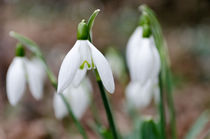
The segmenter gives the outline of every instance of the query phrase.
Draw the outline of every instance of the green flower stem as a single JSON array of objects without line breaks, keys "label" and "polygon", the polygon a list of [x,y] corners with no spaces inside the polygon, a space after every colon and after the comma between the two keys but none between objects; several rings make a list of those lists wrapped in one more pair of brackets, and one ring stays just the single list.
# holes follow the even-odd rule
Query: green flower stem
[{"label": "green flower stem", "polygon": [[[112,134],[114,139],[118,139],[118,135],[117,132],[113,118],[109,103],[107,98],[105,90],[104,90],[102,82],[97,70],[96,68],[95,71],[96,78],[100,91],[103,102],[106,112],[107,118],[109,123],[110,129],[111,127]],[[100,10],[98,9],[96,10],[95,10],[88,20],[88,31],[89,35],[88,39],[91,43],[92,41],[91,31],[93,26],[94,21]]]},{"label": "green flower stem", "polygon": [[165,119],[165,115],[164,100],[163,87],[163,83],[161,77],[161,72],[159,75],[159,80],[160,94],[159,110],[160,116],[160,128],[161,126],[160,131],[161,135],[161,139],[166,139],[166,129],[165,125],[166,127]]},{"label": "green flower stem", "polygon": [[[77,128],[82,136],[83,136],[83,139],[88,139],[87,135],[84,129],[79,121],[75,116],[73,113],[69,103],[68,102],[64,95],[62,93],[60,94],[63,101],[66,106],[69,116],[70,116],[77,127]],[[41,58],[40,56],[40,58],[43,62],[45,66],[46,71],[49,79],[53,87],[57,90],[57,81],[55,76],[46,63],[44,58],[43,57]]]},{"label": "green flower stem", "polygon": [[90,100],[91,98],[91,103],[90,108],[93,115],[94,120],[96,124],[96,125],[101,126],[100,120],[101,121],[99,117],[97,108],[96,107],[95,101],[93,99],[95,98],[91,97]]},{"label": "green flower stem", "polygon": [[111,129],[113,136],[114,139],[118,139],[118,135],[117,132],[113,118],[109,103],[107,98],[105,90],[104,90],[102,82],[98,73],[97,69],[95,69],[95,72],[97,81],[100,91],[103,102],[106,112],[107,117],[108,119],[109,125]]},{"label": "green flower stem", "polygon": [[88,139],[88,138],[85,131],[80,123],[75,116],[72,111],[69,103],[68,102],[68,101],[62,93],[60,94],[67,108],[69,116],[71,116],[75,124],[82,135],[83,137],[83,139]]},{"label": "green flower stem", "polygon": [[[57,80],[55,76],[47,64],[45,59],[41,51],[36,43],[29,39],[24,36],[12,31],[10,32],[10,36],[16,39],[27,48],[38,58],[42,61],[45,69],[47,73],[48,77],[50,81],[50,82],[55,89],[56,91],[57,89]],[[65,104],[68,111],[69,116],[73,119],[73,121],[77,127],[80,133],[83,137],[83,139],[88,139],[88,138],[84,129],[81,124],[76,118],[74,114],[72,112],[70,105],[63,94],[61,94],[61,97]]]}]

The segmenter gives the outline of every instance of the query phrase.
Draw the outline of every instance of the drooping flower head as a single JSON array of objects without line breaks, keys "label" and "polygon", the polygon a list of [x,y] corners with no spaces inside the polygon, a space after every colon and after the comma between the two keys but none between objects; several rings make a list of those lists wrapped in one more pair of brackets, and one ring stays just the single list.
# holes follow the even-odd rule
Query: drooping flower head
[{"label": "drooping flower head", "polygon": [[11,65],[9,66],[6,78],[6,89],[8,98],[11,105],[16,105],[23,95],[26,87],[26,83],[28,79],[29,87],[29,88],[34,98],[38,100],[42,98],[43,92],[43,86],[45,78],[45,73],[44,68],[40,60],[39,60],[35,58],[31,60],[28,60],[28,59],[24,57],[24,50],[22,45],[20,44],[18,44],[16,50],[16,56],[11,63]]},{"label": "drooping flower head", "polygon": [[[140,21],[140,25],[139,25],[131,36],[128,42],[127,46],[126,57],[128,66],[130,73],[131,78],[131,82],[128,86],[126,90],[126,95],[128,99],[126,100],[130,100],[135,106],[142,107],[148,105],[150,101],[152,96],[151,93],[158,92],[159,88],[157,87],[158,85],[158,77],[160,70],[160,57],[157,49],[155,45],[154,40],[149,27],[147,19],[143,16]],[[139,98],[138,102],[137,98]]]},{"label": "drooping flower head", "polygon": [[[90,82],[86,77],[78,87],[70,86],[66,89],[65,90],[63,93],[65,97],[70,105],[72,111],[75,116],[79,119],[82,117],[88,107],[89,103],[90,103],[90,99],[92,92],[92,88]],[[60,95],[61,94],[55,93],[54,98],[54,102],[53,100],[54,106],[55,115],[57,119],[61,119],[67,115],[68,113],[66,106],[63,100]]]},{"label": "drooping flower head", "polygon": [[77,40],[75,44],[65,57],[61,65],[58,77],[58,88],[57,93],[62,93],[67,87],[72,85],[75,87],[77,87],[85,76],[88,69],[89,70],[94,69],[96,68],[98,72],[104,86],[108,92],[113,93],[115,88],[114,83],[114,81],[112,73],[110,66],[108,62],[101,52],[88,40],[89,35],[88,26],[83,19],[78,25]]}]

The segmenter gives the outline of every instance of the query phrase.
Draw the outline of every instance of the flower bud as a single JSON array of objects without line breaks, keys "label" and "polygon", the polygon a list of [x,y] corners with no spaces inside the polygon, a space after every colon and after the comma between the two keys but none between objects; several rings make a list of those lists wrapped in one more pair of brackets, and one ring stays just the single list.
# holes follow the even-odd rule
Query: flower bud
[{"label": "flower bud", "polygon": [[18,43],[16,46],[16,52],[15,52],[17,57],[24,57],[25,53],[24,48],[22,44]]},{"label": "flower bud", "polygon": [[77,35],[77,39],[80,40],[87,40],[89,35],[88,26],[85,22],[85,20],[82,20],[78,25]]}]

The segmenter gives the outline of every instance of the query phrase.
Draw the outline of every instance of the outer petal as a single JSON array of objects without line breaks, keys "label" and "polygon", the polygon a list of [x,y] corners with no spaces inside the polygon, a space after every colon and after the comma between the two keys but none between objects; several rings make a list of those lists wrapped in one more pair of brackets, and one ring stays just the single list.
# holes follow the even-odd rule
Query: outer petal
[{"label": "outer petal", "polygon": [[149,80],[152,75],[151,73],[152,73],[154,66],[154,57],[151,47],[151,39],[145,38],[146,39],[142,39],[142,46],[140,46],[138,52],[137,50],[138,55],[135,62],[136,66],[134,70],[137,74],[138,81],[143,85],[144,84]]},{"label": "outer petal", "polygon": [[78,69],[75,76],[73,80],[73,85],[74,87],[78,87],[81,82],[84,78],[86,74],[87,70],[85,67],[84,69],[80,70],[82,69]]},{"label": "outer petal", "polygon": [[14,106],[15,105],[16,105],[23,95],[25,90],[26,81],[25,76],[24,62],[24,58],[23,58],[18,57],[14,58],[8,70],[6,78],[6,86],[7,94],[10,104]]},{"label": "outer petal", "polygon": [[111,68],[108,62],[101,52],[98,50],[89,42],[89,44],[91,48],[92,57],[95,65],[98,71],[101,78],[103,84],[107,91],[111,93],[114,93],[115,87],[113,76],[111,69]]},{"label": "outer petal", "polygon": [[53,103],[55,115],[57,119],[61,119],[67,115],[68,113],[66,106],[61,97],[60,94],[55,93]]},{"label": "outer petal", "polygon": [[129,83],[129,84],[126,89],[126,98],[128,102],[129,105],[135,108],[137,108],[142,109],[146,107],[150,104],[152,96],[151,93],[151,84],[150,82],[146,83],[146,85],[145,86],[141,86],[139,82],[133,82]]},{"label": "outer petal", "polygon": [[142,36],[141,38],[142,31],[142,27],[137,27],[136,29],[129,39],[128,42],[126,50],[126,56],[128,67],[132,66],[130,65],[133,60],[131,58],[133,54],[133,52],[136,52],[136,49],[135,49],[137,46],[138,48],[141,42]]},{"label": "outer petal", "polygon": [[64,91],[64,89],[66,89],[71,83],[76,73],[76,72],[80,65],[80,57],[79,52],[78,50],[80,45],[78,41],[77,41],[75,45],[73,47],[68,53],[65,57],[61,65],[61,66],[58,77],[58,88],[57,92],[60,93]]},{"label": "outer petal", "polygon": [[46,77],[45,70],[43,64],[39,59],[35,58],[30,61],[28,60],[26,64],[26,68],[28,77],[29,87],[33,96],[34,96],[34,98],[38,100],[42,98],[43,94],[43,89],[45,78]]}]

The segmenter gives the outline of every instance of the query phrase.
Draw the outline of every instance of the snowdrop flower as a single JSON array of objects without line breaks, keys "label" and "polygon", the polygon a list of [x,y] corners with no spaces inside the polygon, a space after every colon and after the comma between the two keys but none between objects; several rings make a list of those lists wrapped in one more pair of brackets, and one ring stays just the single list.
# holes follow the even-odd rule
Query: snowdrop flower
[{"label": "snowdrop flower", "polygon": [[143,31],[143,29],[140,25],[134,32],[128,41],[126,54],[127,62],[131,77],[131,83],[127,86],[126,91],[126,97],[128,101],[128,103],[132,103],[133,106],[137,108],[143,108],[149,105],[151,101],[153,96],[155,97],[155,101],[158,102],[159,98],[158,96],[159,94],[158,78],[160,70],[160,57],[152,36],[146,38],[142,37]]},{"label": "snowdrop flower", "polygon": [[45,72],[42,64],[38,59],[26,60],[28,59],[24,58],[24,54],[22,46],[18,45],[17,48],[16,52],[17,52],[16,56],[9,67],[6,78],[6,89],[8,98],[11,105],[16,105],[23,95],[26,87],[26,81],[28,80],[30,90],[35,99],[37,99],[38,100],[42,98],[43,89],[43,85],[45,77]]},{"label": "snowdrop flower", "polygon": [[87,70],[94,69],[96,68],[98,72],[103,84],[105,88],[108,92],[113,93],[115,88],[114,81],[112,73],[110,66],[108,62],[101,52],[88,40],[88,35],[89,37],[88,31],[88,27],[84,20],[82,20],[82,21],[78,26],[78,30],[77,37],[78,39],[75,44],[65,57],[61,65],[58,77],[58,88],[57,92],[60,93],[64,91],[67,87],[72,85],[75,87],[77,87],[85,76],[87,71]]},{"label": "snowdrop flower", "polygon": [[[88,79],[84,79],[82,83],[77,87],[70,86],[66,89],[65,89],[63,93],[71,107],[72,111],[77,118],[80,119],[82,119],[81,118],[85,112],[90,102],[90,97],[92,92],[92,88]],[[55,115],[57,119],[61,119],[67,115],[68,113],[66,106],[61,97],[60,94],[55,93],[54,98],[53,104],[54,106]]]},{"label": "snowdrop flower", "polygon": [[154,41],[152,37],[148,38],[143,38],[142,35],[143,32],[142,27],[137,27],[137,28],[132,35],[129,40],[127,46],[126,56],[127,60],[128,67],[130,71],[132,81],[137,81],[141,83],[142,84],[146,83],[153,75],[153,72],[155,75],[158,71],[159,74],[160,64],[160,57],[157,49],[155,45],[154,46]]}]

